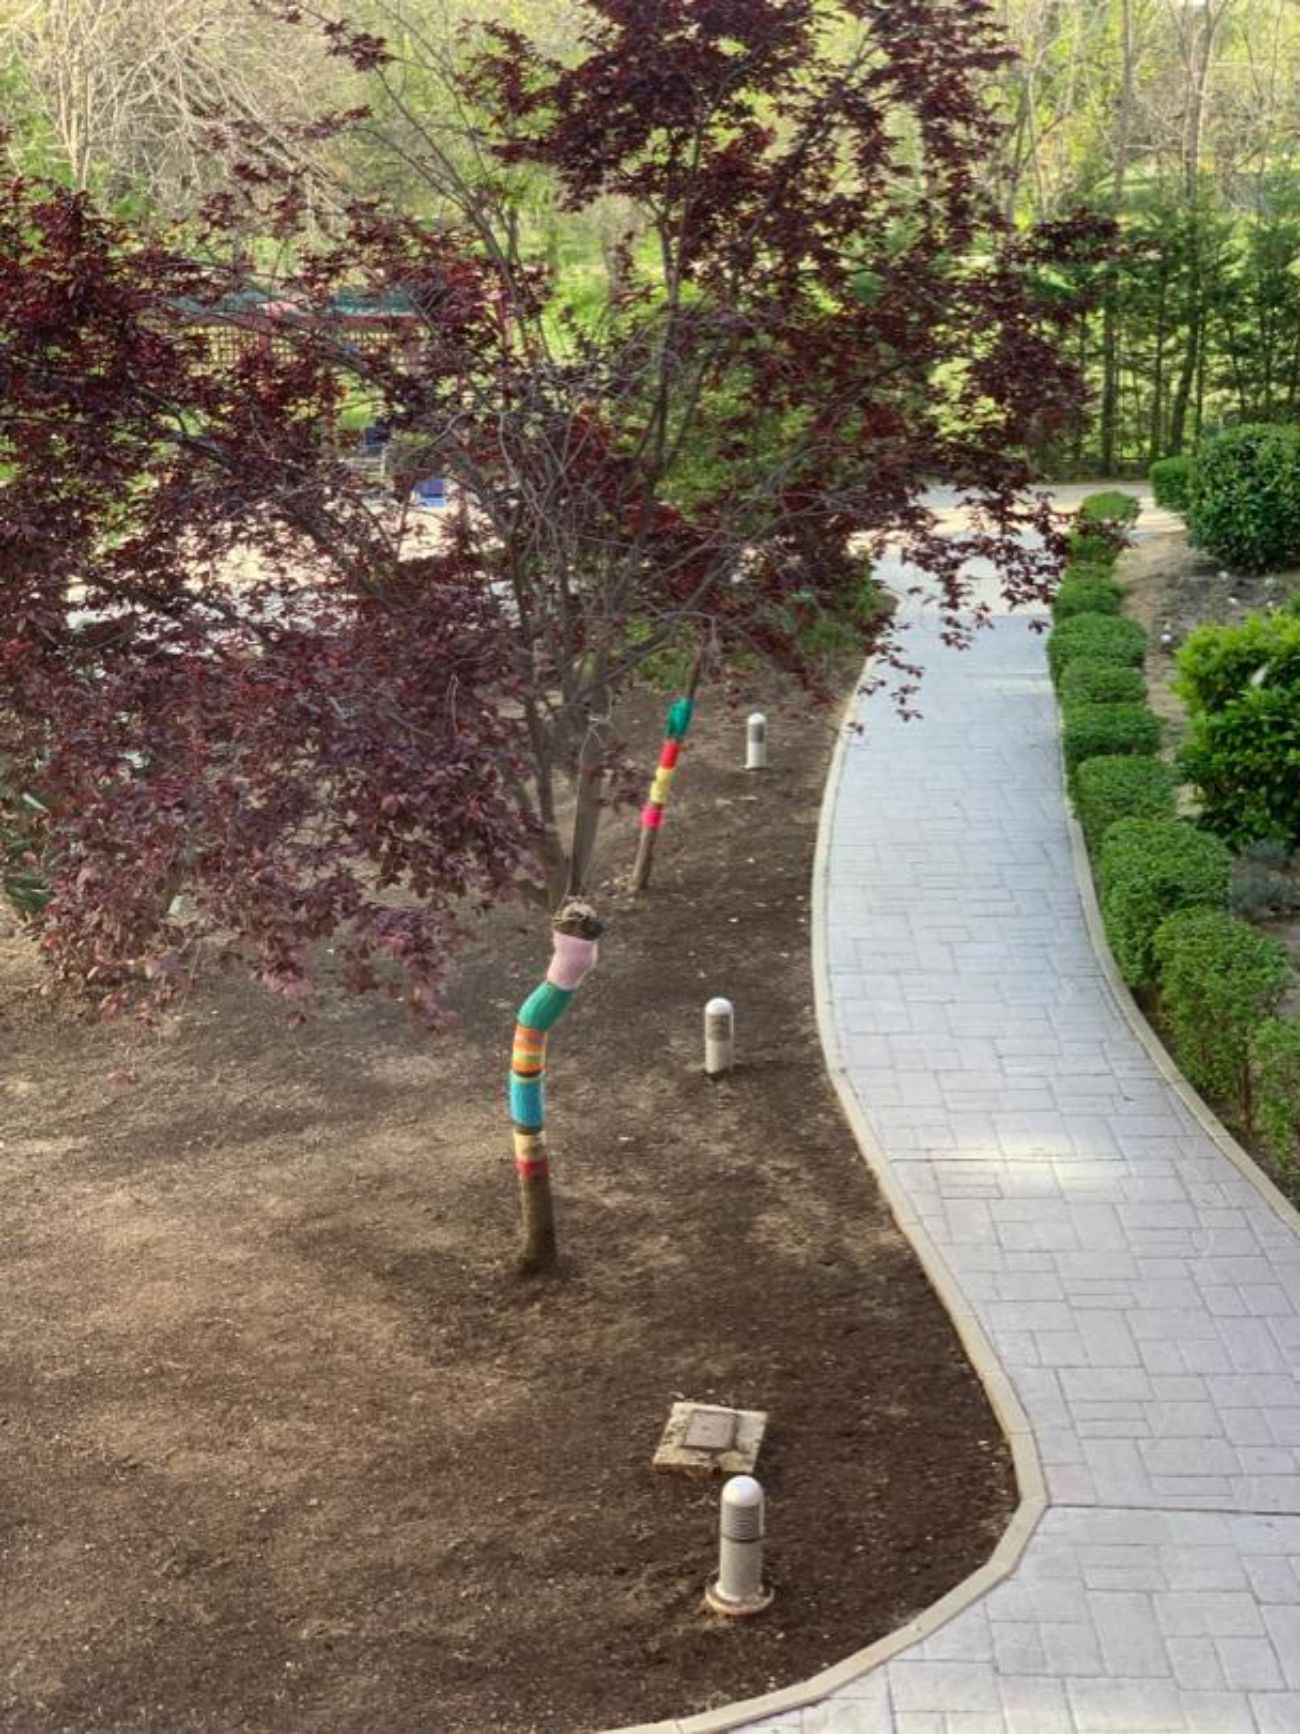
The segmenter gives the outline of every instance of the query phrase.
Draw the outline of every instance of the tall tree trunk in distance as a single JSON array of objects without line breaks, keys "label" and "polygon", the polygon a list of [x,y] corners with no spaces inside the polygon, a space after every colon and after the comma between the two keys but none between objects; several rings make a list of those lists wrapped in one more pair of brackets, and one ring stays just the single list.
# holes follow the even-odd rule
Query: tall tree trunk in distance
[{"label": "tall tree trunk in distance", "polygon": [[1201,353],[1204,319],[1202,303],[1203,286],[1201,280],[1202,266],[1198,237],[1193,246],[1192,265],[1192,296],[1187,333],[1171,408],[1168,441],[1170,449],[1175,452],[1182,451],[1186,442],[1188,414]]},{"label": "tall tree trunk in distance", "polygon": [[1165,314],[1168,289],[1167,279],[1162,270],[1158,301],[1151,385],[1152,391],[1149,436],[1148,463],[1154,462],[1165,455],[1164,413]]},{"label": "tall tree trunk in distance", "polygon": [[1182,148],[1184,194],[1190,219],[1189,244],[1190,309],[1187,336],[1172,406],[1169,435],[1171,450],[1180,451],[1185,443],[1188,419],[1204,341],[1206,310],[1204,241],[1200,174],[1208,95],[1216,36],[1234,0],[1205,0],[1201,7],[1188,10],[1191,17],[1187,56],[1188,84]]},{"label": "tall tree trunk in distance", "polygon": [[[1120,333],[1119,274],[1116,266],[1111,264],[1103,303],[1102,362],[1103,379],[1100,412],[1100,454],[1103,473],[1108,476],[1115,472],[1119,440],[1120,372]],[[1117,220],[1122,214],[1131,138],[1134,76],[1131,0],[1120,0],[1122,76],[1117,115],[1111,195],[1114,213]]]}]

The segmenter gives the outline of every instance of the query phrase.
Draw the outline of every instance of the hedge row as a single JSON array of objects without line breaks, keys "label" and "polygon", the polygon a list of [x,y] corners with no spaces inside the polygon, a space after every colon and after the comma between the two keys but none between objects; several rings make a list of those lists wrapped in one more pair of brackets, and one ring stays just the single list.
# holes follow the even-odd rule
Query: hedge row
[{"label": "hedge row", "polygon": [[1133,988],[1154,983],[1158,971],[1154,945],[1156,931],[1170,915],[1185,908],[1222,908],[1227,902],[1232,862],[1230,851],[1221,841],[1182,819],[1123,818],[1112,824],[1104,835],[1099,862],[1099,888],[1102,913],[1110,946],[1125,981]]},{"label": "hedge row", "polygon": [[1135,622],[1120,616],[1084,614],[1062,621],[1053,631],[1048,642],[1048,660],[1053,679],[1058,682],[1066,666],[1077,658],[1084,657],[1139,669],[1144,662],[1147,642],[1143,629]]},{"label": "hedge row", "polygon": [[1268,1152],[1287,1181],[1300,1180],[1300,1020],[1268,1019],[1252,1036],[1250,1052],[1255,1125]]},{"label": "hedge row", "polygon": [[1249,1125],[1252,1119],[1251,1044],[1262,1025],[1276,1013],[1290,978],[1289,960],[1285,947],[1237,916],[1218,909],[1186,909],[1163,922],[1154,936],[1153,949],[1159,968],[1161,1001],[1182,1069],[1192,1083],[1229,1106],[1240,1121]]},{"label": "hedge row", "polygon": [[1140,669],[1087,657],[1080,657],[1069,662],[1063,669],[1058,687],[1060,700],[1063,708],[1078,703],[1141,703],[1146,691],[1145,680]]},{"label": "hedge row", "polygon": [[1079,521],[1090,525],[1103,524],[1125,528],[1136,522],[1140,512],[1140,501],[1137,496],[1117,490],[1105,490],[1089,496],[1081,503],[1078,514]]},{"label": "hedge row", "polygon": [[1154,758],[1109,755],[1090,758],[1078,766],[1073,783],[1074,807],[1091,854],[1098,854],[1107,830],[1122,818],[1175,819],[1176,774],[1169,766]]},{"label": "hedge row", "polygon": [[1067,770],[1072,784],[1080,765],[1093,758],[1126,755],[1154,756],[1161,745],[1162,727],[1160,720],[1145,703],[1075,703],[1063,709],[1062,746]]},{"label": "hedge row", "polygon": [[1053,617],[1058,621],[1085,614],[1119,615],[1123,596],[1122,587],[1107,576],[1071,575],[1062,580],[1053,602]]},{"label": "hedge row", "polygon": [[[1069,577],[1061,586],[1047,655],[1062,706],[1062,749],[1079,822],[1097,863],[1101,910],[1111,951],[1130,987],[1157,986],[1174,1050],[1187,1077],[1245,1126],[1255,1126],[1284,1179],[1300,1180],[1300,1023],[1276,1016],[1292,975],[1285,947],[1227,910],[1233,855],[1223,838],[1176,816],[1177,771],[1156,759],[1162,724],[1144,703],[1144,633],[1116,612],[1121,589],[1104,576]],[[1241,644],[1192,640],[1183,686],[1192,714],[1226,694],[1260,696],[1259,667],[1267,661],[1271,686],[1291,657],[1289,626]]]}]

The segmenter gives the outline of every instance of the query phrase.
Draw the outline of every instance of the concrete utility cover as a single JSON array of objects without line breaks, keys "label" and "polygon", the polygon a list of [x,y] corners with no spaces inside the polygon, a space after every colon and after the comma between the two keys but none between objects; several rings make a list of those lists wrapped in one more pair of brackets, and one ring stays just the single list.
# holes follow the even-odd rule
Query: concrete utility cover
[{"label": "concrete utility cover", "polygon": [[768,1419],[764,1412],[735,1410],[715,1405],[681,1402],[674,1405],[653,1462],[654,1468],[699,1473],[718,1473],[729,1475],[754,1472]]},{"label": "concrete utility cover", "polygon": [[739,1416],[733,1411],[696,1408],[691,1410],[690,1416],[682,1443],[689,1449],[717,1452],[730,1449],[736,1441]]}]

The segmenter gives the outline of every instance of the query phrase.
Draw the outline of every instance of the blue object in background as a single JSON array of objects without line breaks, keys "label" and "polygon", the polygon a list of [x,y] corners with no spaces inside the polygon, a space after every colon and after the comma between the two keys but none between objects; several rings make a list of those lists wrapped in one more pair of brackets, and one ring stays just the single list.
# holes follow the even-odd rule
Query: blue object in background
[{"label": "blue object in background", "polygon": [[440,509],[447,505],[447,486],[445,478],[425,478],[415,483],[411,493],[411,503],[416,506],[428,509]]}]

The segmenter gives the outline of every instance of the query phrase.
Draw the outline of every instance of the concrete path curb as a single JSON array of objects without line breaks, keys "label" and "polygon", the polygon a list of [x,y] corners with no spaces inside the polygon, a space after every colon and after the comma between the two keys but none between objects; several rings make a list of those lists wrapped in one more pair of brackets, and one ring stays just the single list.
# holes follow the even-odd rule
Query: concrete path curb
[{"label": "concrete path curb", "polygon": [[817,868],[815,954],[820,1016],[828,1063],[867,1158],[954,1320],[1013,1445],[1022,1500],[991,1562],[918,1620],[811,1682],[726,1710],[653,1725],[657,1734],[1013,1734],[1300,1734],[1300,1220],[1183,1081],[1118,979],[1103,941],[1081,841],[1064,809],[1055,712],[1040,635],[1006,614],[963,656],[942,650],[930,615],[917,613],[908,650],[927,667],[920,723],[902,724],[883,696],[867,702],[864,737],[844,735],[829,779]]}]

